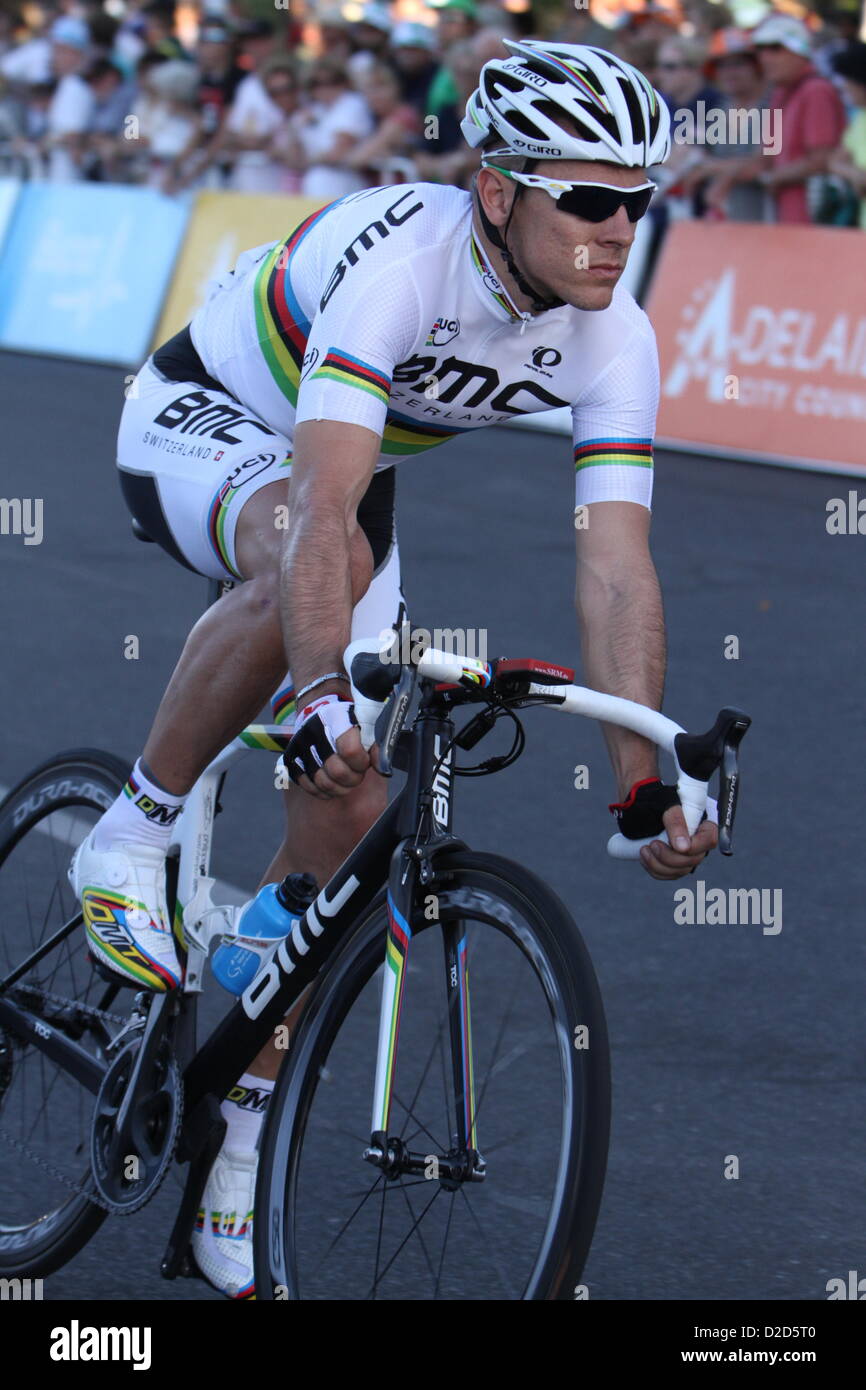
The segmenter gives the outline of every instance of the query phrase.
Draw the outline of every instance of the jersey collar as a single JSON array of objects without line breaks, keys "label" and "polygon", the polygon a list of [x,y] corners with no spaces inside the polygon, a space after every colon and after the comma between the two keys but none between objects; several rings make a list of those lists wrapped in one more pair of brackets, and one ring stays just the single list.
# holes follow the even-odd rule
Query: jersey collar
[{"label": "jersey collar", "polygon": [[531,323],[533,316],[517,309],[492,267],[475,233],[474,229],[470,224],[469,253],[473,268],[473,280],[478,286],[484,300],[495,314],[504,321]]}]

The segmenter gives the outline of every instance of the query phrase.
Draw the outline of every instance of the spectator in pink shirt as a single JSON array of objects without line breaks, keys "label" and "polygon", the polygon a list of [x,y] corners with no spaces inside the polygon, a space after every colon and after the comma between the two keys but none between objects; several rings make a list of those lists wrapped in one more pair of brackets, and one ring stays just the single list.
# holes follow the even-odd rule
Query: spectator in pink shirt
[{"label": "spectator in pink shirt", "polygon": [[803,23],[787,15],[773,14],[756,27],[752,36],[765,76],[772,86],[768,101],[777,143],[774,154],[767,152],[732,163],[727,178],[717,181],[708,200],[715,204],[726,198],[732,184],[757,178],[772,194],[777,223],[808,224],[811,220],[807,192],[808,179],[827,172],[831,154],[839,146],[846,124],[845,108],[834,85],[819,73],[811,61],[812,45],[810,32]]}]

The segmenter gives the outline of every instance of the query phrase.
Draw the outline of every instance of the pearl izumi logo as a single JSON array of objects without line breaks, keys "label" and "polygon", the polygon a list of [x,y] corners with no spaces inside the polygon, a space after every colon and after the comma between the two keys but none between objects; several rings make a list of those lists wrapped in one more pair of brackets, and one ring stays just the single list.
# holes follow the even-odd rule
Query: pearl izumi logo
[{"label": "pearl izumi logo", "polygon": [[134,1370],[148,1370],[151,1365],[151,1345],[152,1333],[150,1328],[130,1327],[109,1327],[81,1326],[78,1320],[73,1320],[68,1327],[54,1327],[51,1332],[50,1358],[55,1361],[132,1361]]},{"label": "pearl izumi logo", "polygon": [[459,318],[450,318],[445,314],[436,320],[429,332],[424,346],[444,346],[453,340],[460,332]]},{"label": "pearl izumi logo", "polygon": [[531,370],[535,370],[548,377],[552,376],[551,372],[545,369],[549,367],[554,367],[560,364],[562,360],[562,354],[557,350],[552,348],[538,347],[531,353],[531,361],[523,364]]}]

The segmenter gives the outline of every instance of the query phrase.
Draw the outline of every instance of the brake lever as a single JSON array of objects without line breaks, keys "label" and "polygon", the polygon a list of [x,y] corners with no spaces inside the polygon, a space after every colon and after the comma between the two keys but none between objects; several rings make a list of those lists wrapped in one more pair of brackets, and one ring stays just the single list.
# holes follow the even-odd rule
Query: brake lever
[{"label": "brake lever", "polygon": [[751,724],[751,718],[742,711],[733,707],[726,707],[720,711],[713,729],[702,735],[677,734],[674,742],[677,759],[682,772],[700,781],[708,783],[715,769],[719,768],[720,782],[718,801],[719,849],[723,855],[732,856],[732,835],[739,788],[738,751],[741,741]]},{"label": "brake lever", "polygon": [[741,741],[751,722],[747,716],[742,716],[741,721],[734,725],[725,741],[721,760],[718,805],[719,829],[719,847],[722,854],[728,856],[732,855],[732,835],[739,790],[738,749]]},{"label": "brake lever", "polygon": [[389,696],[375,723],[375,740],[379,753],[378,770],[382,776],[389,777],[393,775],[395,747],[404,724],[414,688],[416,673],[412,667],[405,666],[396,685]]}]

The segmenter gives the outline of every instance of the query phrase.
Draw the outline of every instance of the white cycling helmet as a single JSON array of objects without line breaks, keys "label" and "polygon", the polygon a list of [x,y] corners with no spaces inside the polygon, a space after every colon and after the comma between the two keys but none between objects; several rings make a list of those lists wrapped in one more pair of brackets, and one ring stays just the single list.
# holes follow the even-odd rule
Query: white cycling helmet
[{"label": "white cycling helmet", "polygon": [[[501,136],[509,152],[533,159],[564,159],[605,161],[631,167],[644,167],[664,161],[670,153],[670,114],[664,102],[643,73],[610,52],[591,46],[503,39],[516,56],[488,61],[481,70],[478,87],[469,99],[461,129],[468,143],[475,148],[493,134]],[[573,134],[558,123],[565,114],[577,125],[579,134]]]}]

